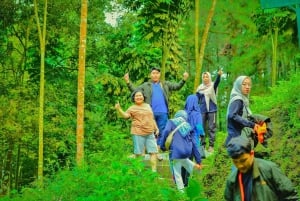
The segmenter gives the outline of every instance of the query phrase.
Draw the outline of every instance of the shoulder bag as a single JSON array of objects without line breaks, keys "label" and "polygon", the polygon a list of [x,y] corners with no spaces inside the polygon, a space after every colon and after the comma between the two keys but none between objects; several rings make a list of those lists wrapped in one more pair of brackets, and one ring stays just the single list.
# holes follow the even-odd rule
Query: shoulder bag
[{"label": "shoulder bag", "polygon": [[171,144],[173,139],[173,137],[176,131],[185,123],[187,122],[182,122],[181,124],[177,126],[174,130],[170,132],[166,140],[165,145],[166,150],[169,150]]}]

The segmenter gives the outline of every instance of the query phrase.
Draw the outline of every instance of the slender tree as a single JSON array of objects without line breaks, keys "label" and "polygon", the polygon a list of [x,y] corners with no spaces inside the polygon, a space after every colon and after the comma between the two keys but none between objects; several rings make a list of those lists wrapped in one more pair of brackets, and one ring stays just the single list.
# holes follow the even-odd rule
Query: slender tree
[{"label": "slender tree", "polygon": [[45,81],[44,77],[45,71],[45,52],[46,32],[47,12],[47,0],[45,0],[44,5],[43,29],[41,29],[38,11],[38,5],[36,0],[34,0],[34,6],[35,14],[37,25],[38,32],[40,45],[40,83],[39,114],[39,144],[38,165],[38,182],[39,186],[43,186],[43,137],[44,121],[43,123],[44,115],[44,91]]},{"label": "slender tree", "polygon": [[271,33],[272,45],[272,61],[271,78],[271,86],[273,86],[273,88],[276,84],[277,78],[277,55],[278,39],[278,35],[279,29],[275,24],[274,31],[274,37]]},{"label": "slender tree", "polygon": [[87,21],[87,0],[82,0],[81,3],[81,14],[80,35],[79,57],[78,82],[78,93],[77,114],[77,153],[76,158],[77,164],[79,167],[83,165],[84,159],[84,97],[85,75],[85,63],[86,47],[86,43]]},{"label": "slender tree", "polygon": [[[210,8],[208,16],[206,22],[204,31],[202,37],[201,46],[198,61],[199,62],[198,64],[196,63],[196,70],[194,86],[194,90],[195,92],[200,82],[200,74],[202,69],[203,61],[205,50],[206,45],[207,43],[208,33],[211,25],[212,19],[214,15],[215,8],[216,6],[217,0],[213,0],[211,8]],[[197,54],[196,56],[196,61],[197,63]],[[198,0],[196,0],[197,3]],[[195,44],[196,46],[196,43]]]},{"label": "slender tree", "polygon": [[199,85],[200,81],[200,75],[201,69],[200,65],[199,42],[199,25],[200,9],[199,0],[195,0],[195,68],[196,70],[194,84],[194,91],[196,90],[198,85]]}]

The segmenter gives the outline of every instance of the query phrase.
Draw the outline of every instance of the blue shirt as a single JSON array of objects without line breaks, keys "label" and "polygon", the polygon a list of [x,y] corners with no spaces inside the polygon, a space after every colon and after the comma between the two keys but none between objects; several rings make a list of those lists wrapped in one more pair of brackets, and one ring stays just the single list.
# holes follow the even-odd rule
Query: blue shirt
[{"label": "blue shirt", "polygon": [[166,102],[163,91],[161,87],[160,83],[152,83],[152,89],[151,106],[154,113],[168,113],[168,110]]}]

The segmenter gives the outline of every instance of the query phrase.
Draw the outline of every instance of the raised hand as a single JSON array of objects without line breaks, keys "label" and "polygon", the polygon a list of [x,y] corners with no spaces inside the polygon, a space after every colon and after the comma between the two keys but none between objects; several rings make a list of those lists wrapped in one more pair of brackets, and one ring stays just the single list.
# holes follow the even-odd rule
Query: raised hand
[{"label": "raised hand", "polygon": [[118,101],[115,105],[115,109],[119,110],[121,107]]},{"label": "raised hand", "polygon": [[124,79],[126,83],[129,83],[130,79],[129,78],[129,73],[127,73],[124,75]]},{"label": "raised hand", "polygon": [[183,80],[186,81],[187,80],[189,76],[188,72],[184,72],[183,76]]}]

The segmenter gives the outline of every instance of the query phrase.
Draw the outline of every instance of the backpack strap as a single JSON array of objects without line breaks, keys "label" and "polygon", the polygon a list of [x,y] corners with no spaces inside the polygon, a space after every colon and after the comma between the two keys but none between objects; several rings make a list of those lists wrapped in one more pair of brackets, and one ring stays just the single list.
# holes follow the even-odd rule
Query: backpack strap
[{"label": "backpack strap", "polygon": [[169,150],[171,144],[173,139],[173,137],[176,132],[185,122],[182,122],[181,124],[177,126],[174,130],[170,132],[166,140],[165,144],[166,150]]}]

